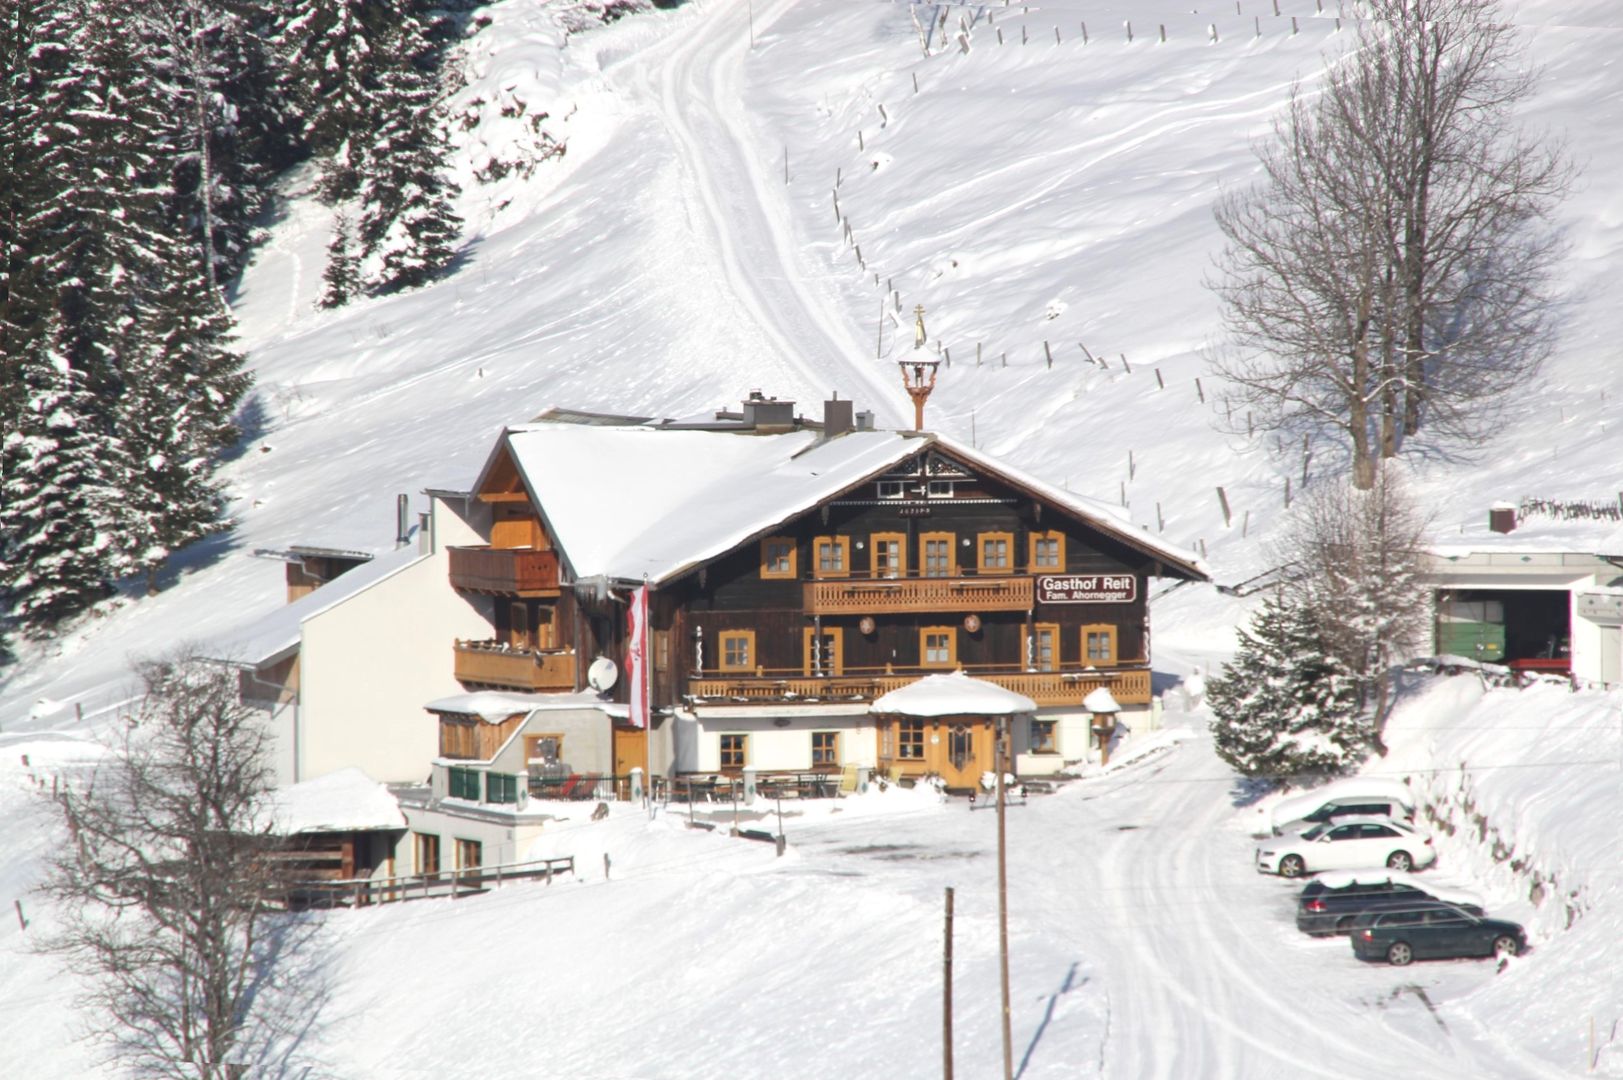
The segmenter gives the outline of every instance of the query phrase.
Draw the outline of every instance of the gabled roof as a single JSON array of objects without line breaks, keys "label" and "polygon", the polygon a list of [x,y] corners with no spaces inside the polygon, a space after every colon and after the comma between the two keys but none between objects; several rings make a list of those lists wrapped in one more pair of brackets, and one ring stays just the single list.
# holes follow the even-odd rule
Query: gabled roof
[{"label": "gabled roof", "polygon": [[207,658],[260,668],[284,659],[298,647],[302,622],[347,600],[425,557],[415,542],[384,552],[305,595],[230,633],[204,645],[203,652]]},{"label": "gabled roof", "polygon": [[577,579],[648,580],[656,585],[724,554],[934,446],[984,474],[1044,502],[1157,561],[1176,574],[1204,580],[1210,577],[1200,559],[1118,516],[1111,507],[1066,492],[953,441],[928,433],[853,430],[828,439],[813,431],[766,434],[668,429],[656,425],[543,423],[508,428],[487,461],[474,490],[506,474],[510,463],[538,506],[550,536]]}]

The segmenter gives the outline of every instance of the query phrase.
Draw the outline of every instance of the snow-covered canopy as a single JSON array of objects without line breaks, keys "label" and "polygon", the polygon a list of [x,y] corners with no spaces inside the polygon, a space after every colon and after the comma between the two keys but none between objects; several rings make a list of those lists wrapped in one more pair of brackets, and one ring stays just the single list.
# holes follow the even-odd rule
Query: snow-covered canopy
[{"label": "snow-covered canopy", "polygon": [[1114,697],[1106,687],[1101,686],[1089,693],[1083,700],[1083,708],[1089,712],[1098,713],[1115,713],[1120,711],[1121,707]]},{"label": "snow-covered canopy", "polygon": [[293,835],[301,833],[391,829],[403,829],[407,824],[395,798],[384,785],[373,780],[358,768],[345,768],[314,779],[280,788],[273,795],[266,812],[266,822],[277,835]]},{"label": "snow-covered canopy", "polygon": [[500,691],[478,691],[447,696],[427,703],[424,707],[429,712],[477,716],[486,722],[497,723],[517,713],[587,708],[596,709],[612,717],[629,716],[628,706],[604,701],[594,692],[543,694]]},{"label": "snow-covered canopy", "polygon": [[947,674],[929,675],[875,700],[870,709],[871,713],[929,717],[960,715],[1002,716],[1036,712],[1037,705],[1032,699],[987,681],[974,678],[960,671]]}]

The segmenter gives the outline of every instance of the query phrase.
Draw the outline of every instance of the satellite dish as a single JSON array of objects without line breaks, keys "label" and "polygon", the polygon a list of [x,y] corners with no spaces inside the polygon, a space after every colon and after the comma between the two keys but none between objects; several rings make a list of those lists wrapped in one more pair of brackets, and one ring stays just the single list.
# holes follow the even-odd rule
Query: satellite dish
[{"label": "satellite dish", "polygon": [[618,668],[614,661],[607,657],[597,657],[588,668],[587,677],[588,685],[594,690],[600,693],[606,692],[614,686],[618,677]]}]

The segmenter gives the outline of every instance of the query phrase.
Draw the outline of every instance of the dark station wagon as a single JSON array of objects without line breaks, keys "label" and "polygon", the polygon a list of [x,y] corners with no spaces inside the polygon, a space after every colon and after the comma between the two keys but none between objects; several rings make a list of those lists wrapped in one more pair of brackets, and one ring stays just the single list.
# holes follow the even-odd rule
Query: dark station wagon
[{"label": "dark station wagon", "polygon": [[1356,921],[1350,935],[1353,952],[1361,960],[1384,961],[1400,967],[1417,959],[1471,957],[1514,956],[1526,949],[1526,933],[1519,924],[1474,915],[1452,905],[1427,901],[1402,910],[1363,916]]},{"label": "dark station wagon", "polygon": [[1467,893],[1443,889],[1404,873],[1384,870],[1328,872],[1307,884],[1298,897],[1295,922],[1299,930],[1312,935],[1325,935],[1348,932],[1359,916],[1412,909],[1421,903],[1445,901],[1474,916],[1484,914],[1479,898]]}]

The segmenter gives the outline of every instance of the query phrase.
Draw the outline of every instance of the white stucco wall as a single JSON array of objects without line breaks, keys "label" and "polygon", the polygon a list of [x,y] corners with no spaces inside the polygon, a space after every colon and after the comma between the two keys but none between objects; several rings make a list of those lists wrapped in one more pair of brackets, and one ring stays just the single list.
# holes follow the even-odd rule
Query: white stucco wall
[{"label": "white stucco wall", "polygon": [[[779,717],[757,716],[703,716],[691,721],[677,721],[677,771],[716,772],[720,767],[720,736],[729,732],[749,735],[747,765],[761,771],[804,771],[812,768],[812,732],[831,731],[839,733],[839,765],[876,766],[877,743],[875,726],[865,713]],[[784,726],[778,726],[778,720],[788,721]]]},{"label": "white stucco wall", "polygon": [[383,782],[423,782],[438,751],[437,719],[423,709],[425,702],[462,691],[453,674],[453,639],[489,637],[492,626],[476,606],[449,585],[447,546],[482,543],[480,535],[444,506],[435,505],[432,553],[301,624],[299,779],[309,779],[352,765]]}]

